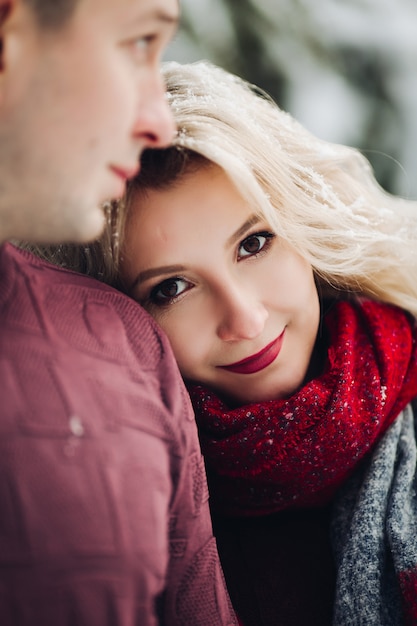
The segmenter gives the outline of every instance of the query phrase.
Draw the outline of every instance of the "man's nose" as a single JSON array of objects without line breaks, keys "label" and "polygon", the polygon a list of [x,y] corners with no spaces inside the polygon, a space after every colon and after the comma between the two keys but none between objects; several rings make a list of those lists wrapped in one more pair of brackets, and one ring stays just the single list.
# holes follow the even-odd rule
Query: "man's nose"
[{"label": "man's nose", "polygon": [[174,122],[173,116],[168,104],[164,85],[160,76],[157,75],[152,77],[147,85],[143,88],[136,121],[133,130],[133,135],[144,143],[147,147],[162,148],[167,146],[172,142],[176,128]]}]

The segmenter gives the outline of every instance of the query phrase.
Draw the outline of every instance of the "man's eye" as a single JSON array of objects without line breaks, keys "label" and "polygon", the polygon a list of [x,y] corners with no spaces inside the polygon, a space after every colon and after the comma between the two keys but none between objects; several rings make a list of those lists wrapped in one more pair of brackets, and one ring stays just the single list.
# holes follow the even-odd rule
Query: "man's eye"
[{"label": "man's eye", "polygon": [[168,304],[184,292],[188,290],[190,287],[189,283],[183,279],[179,278],[170,278],[160,283],[153,288],[150,294],[150,299],[153,304],[162,305]]},{"label": "man's eye", "polygon": [[141,36],[131,40],[128,44],[132,57],[137,61],[142,61],[147,58],[147,54],[148,55],[152,46],[156,40],[157,36],[153,34]]},{"label": "man's eye", "polygon": [[265,232],[256,233],[251,235],[241,242],[238,253],[238,258],[240,259],[251,256],[255,255],[264,249],[266,245],[275,237],[274,233],[263,231]]},{"label": "man's eye", "polygon": [[134,39],[133,45],[139,50],[143,51],[147,49],[154,41],[156,37],[153,35],[148,35],[146,36],[138,37],[135,41]]}]

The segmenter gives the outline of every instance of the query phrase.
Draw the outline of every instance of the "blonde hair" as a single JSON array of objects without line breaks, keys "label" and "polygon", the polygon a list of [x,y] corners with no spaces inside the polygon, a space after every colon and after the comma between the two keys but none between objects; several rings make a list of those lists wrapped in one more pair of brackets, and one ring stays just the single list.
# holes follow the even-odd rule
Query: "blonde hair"
[{"label": "blonde hair", "polygon": [[289,242],[313,267],[320,291],[336,292],[344,296],[367,297],[398,305],[417,316],[417,203],[391,196],[378,185],[368,162],[357,150],[325,142],[313,136],[256,87],[205,61],[183,65],[171,62],[163,65],[163,73],[167,86],[167,96],[178,130],[172,148],[145,151],[141,173],[128,187],[124,201],[109,206],[108,228],[100,241],[84,249],[90,257],[83,270],[117,286],[120,251],[123,247],[123,228],[132,206],[132,197],[149,187],[167,187],[186,174],[192,166],[198,167],[207,162],[216,164],[230,177],[244,198],[250,201],[255,210],[265,217],[277,234]]}]

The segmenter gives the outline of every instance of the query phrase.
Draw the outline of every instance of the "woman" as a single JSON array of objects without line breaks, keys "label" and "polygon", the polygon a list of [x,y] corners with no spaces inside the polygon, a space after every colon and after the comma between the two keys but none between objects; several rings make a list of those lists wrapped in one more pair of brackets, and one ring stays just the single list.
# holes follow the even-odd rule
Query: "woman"
[{"label": "woman", "polygon": [[376,184],[367,162],[357,151],[317,140],[255,88],[207,63],[187,65],[167,64],[164,70],[170,104],[179,130],[172,148],[146,152],[138,176],[128,185],[123,212],[117,204],[109,205],[109,225],[105,238],[84,250],[57,250],[58,260],[117,285],[141,303],[166,331],[193,402],[208,474],[214,527],[232,600],[244,625],[309,624],[417,624],[417,540],[416,447],[412,401],[417,395],[417,294],[417,204],[389,196]]}]

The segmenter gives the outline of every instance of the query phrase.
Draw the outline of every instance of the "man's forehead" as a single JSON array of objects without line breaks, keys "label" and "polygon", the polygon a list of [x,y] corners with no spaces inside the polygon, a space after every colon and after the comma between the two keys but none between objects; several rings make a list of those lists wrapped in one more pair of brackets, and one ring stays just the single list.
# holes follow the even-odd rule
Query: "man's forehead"
[{"label": "man's forehead", "polygon": [[167,22],[177,21],[179,16],[179,0],[111,0],[113,5],[117,8],[119,8],[123,5],[127,8],[131,8],[132,11],[135,11],[139,14],[143,14],[144,17],[153,17]]},{"label": "man's forehead", "polygon": [[78,8],[80,12],[89,13],[92,11],[98,16],[109,11],[114,14],[127,14],[144,19],[156,19],[168,22],[177,22],[179,18],[179,11],[180,9],[179,0],[78,0]]}]

